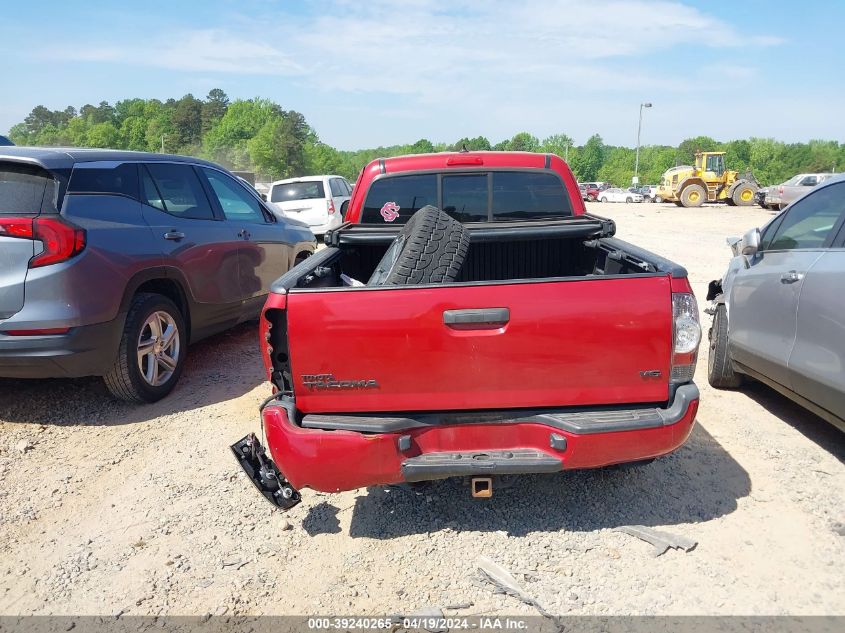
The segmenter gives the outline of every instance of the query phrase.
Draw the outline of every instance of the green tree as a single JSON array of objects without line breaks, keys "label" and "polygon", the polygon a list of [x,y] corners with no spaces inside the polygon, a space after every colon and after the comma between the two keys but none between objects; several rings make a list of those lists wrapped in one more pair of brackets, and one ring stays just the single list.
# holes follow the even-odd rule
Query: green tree
[{"label": "green tree", "polygon": [[229,99],[225,92],[220,88],[211,89],[202,105],[201,120],[202,133],[205,134],[221,120],[226,113],[229,105]]},{"label": "green tree", "polygon": [[180,148],[200,145],[202,138],[202,114],[203,102],[189,94],[187,94],[175,103],[171,117],[171,122],[175,135],[175,141]]},{"label": "green tree", "polygon": [[605,158],[605,147],[600,135],[595,134],[589,138],[587,142],[577,153],[572,161],[572,167],[577,179],[582,182],[597,180],[599,170],[604,162]]},{"label": "green tree", "polygon": [[429,140],[425,139],[420,139],[410,147],[409,153],[418,154],[430,153],[434,152],[434,146]]},{"label": "green tree", "polygon": [[89,130],[86,138],[85,145],[89,147],[100,148],[119,148],[120,134],[112,122],[104,122],[93,125]]},{"label": "green tree", "polygon": [[540,147],[540,151],[555,154],[561,157],[567,156],[573,144],[572,138],[565,134],[554,134],[544,139]]},{"label": "green tree", "polygon": [[488,151],[491,149],[491,145],[488,139],[483,136],[477,136],[479,137],[471,138],[465,137],[459,140],[451,146],[447,147],[452,151],[461,151],[464,147],[469,151]]},{"label": "green tree", "polygon": [[508,150],[513,151],[520,151],[535,152],[539,150],[540,144],[538,138],[527,132],[519,132],[508,142]]},{"label": "green tree", "polygon": [[721,145],[709,136],[699,136],[690,139],[686,139],[679,144],[677,155],[678,164],[693,165],[695,158],[695,153],[699,151],[717,151],[721,150]]}]

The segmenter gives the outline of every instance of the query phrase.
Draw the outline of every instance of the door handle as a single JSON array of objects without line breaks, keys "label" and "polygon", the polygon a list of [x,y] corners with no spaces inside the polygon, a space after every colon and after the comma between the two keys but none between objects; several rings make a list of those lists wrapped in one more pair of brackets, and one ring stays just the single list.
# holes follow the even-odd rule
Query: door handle
[{"label": "door handle", "polygon": [[247,240],[250,238],[250,234],[246,229],[242,229],[242,230],[238,232],[237,236],[242,239]]},{"label": "door handle", "polygon": [[793,270],[783,274],[780,279],[782,284],[791,284],[799,281],[804,278],[804,274]]},{"label": "door handle", "polygon": [[500,327],[509,322],[510,313],[508,308],[484,308],[480,309],[471,309],[447,310],[443,312],[443,321],[445,325],[459,328],[463,326],[471,328],[482,327]]},{"label": "door handle", "polygon": [[164,239],[169,240],[178,241],[183,239],[186,237],[184,233],[176,230],[172,230],[164,233]]}]

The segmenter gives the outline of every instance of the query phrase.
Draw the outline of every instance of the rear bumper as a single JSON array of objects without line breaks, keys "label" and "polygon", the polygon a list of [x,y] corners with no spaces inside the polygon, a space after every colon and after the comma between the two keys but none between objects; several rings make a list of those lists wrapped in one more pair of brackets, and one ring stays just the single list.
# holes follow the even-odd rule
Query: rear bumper
[{"label": "rear bumper", "polygon": [[100,324],[72,328],[66,335],[10,336],[0,333],[0,378],[72,378],[105,374],[114,362],[123,326],[123,318],[119,318]]},{"label": "rear bumper", "polygon": [[490,418],[489,414],[462,414],[459,421],[435,423],[426,416],[416,418],[336,416],[344,422],[334,424],[332,428],[305,428],[291,421],[292,407],[270,406],[263,410],[263,424],[271,456],[289,482],[296,488],[306,487],[325,492],[357,489],[366,486],[435,479],[459,475],[552,472],[567,469],[592,468],[653,458],[669,453],[681,446],[690,434],[699,403],[699,391],[693,383],[678,388],[673,402],[665,409],[643,409],[527,414]]}]

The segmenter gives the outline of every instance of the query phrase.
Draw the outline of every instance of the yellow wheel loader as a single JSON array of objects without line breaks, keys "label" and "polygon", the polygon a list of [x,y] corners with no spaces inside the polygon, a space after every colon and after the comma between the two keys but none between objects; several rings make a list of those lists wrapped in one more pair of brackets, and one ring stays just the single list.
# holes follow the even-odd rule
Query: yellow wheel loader
[{"label": "yellow wheel loader", "polygon": [[699,207],[705,202],[725,202],[730,205],[747,206],[754,204],[754,196],[759,186],[753,176],[740,177],[738,172],[725,169],[724,152],[696,152],[694,166],[680,166],[671,168],[665,172],[659,184],[655,198],[656,202],[668,201],[684,207]]}]

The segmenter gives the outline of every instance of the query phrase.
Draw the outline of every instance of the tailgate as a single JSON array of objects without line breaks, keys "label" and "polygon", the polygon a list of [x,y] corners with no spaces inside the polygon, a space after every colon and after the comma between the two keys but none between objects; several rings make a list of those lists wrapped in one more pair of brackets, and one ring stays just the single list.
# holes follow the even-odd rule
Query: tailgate
[{"label": "tailgate", "polygon": [[493,409],[661,402],[668,398],[672,337],[672,306],[670,280],[666,274],[488,285],[291,292],[287,309],[290,360],[298,409],[306,413]]}]

